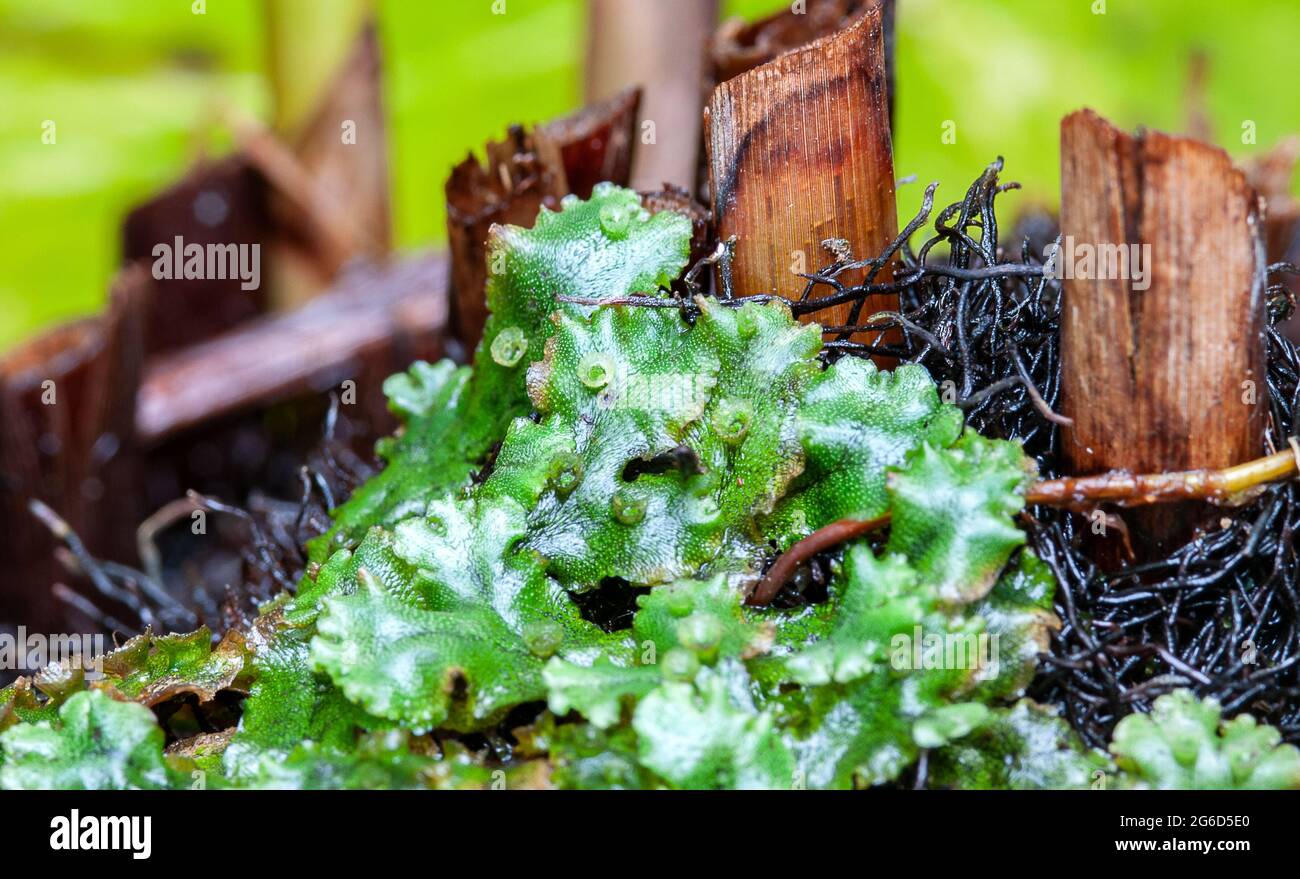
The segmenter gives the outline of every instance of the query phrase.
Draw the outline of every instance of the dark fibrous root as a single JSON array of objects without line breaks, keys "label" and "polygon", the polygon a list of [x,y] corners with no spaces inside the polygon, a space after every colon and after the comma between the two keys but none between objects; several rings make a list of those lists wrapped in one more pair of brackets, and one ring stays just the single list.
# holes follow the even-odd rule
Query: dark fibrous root
[{"label": "dark fibrous root", "polygon": [[[148,628],[157,633],[190,631],[203,623],[217,636],[254,618],[258,606],[282,590],[294,591],[307,565],[302,546],[331,527],[330,510],[375,472],[373,467],[359,460],[346,441],[336,438],[338,399],[332,394],[321,443],[300,470],[302,493],[297,502],[278,501],[255,495],[245,508],[193,492],[168,504],[146,519],[136,531],[142,570],[92,556],[72,528],[47,505],[33,500],[31,510],[65,547],[59,554],[69,572],[89,581],[95,594],[83,594],[62,583],[54,585],[55,598],[100,628],[123,635],[137,634]],[[170,528],[188,526],[196,509],[232,516],[240,525],[229,538],[231,559],[237,564],[242,558],[242,578],[193,586],[168,581],[158,540]],[[215,528],[205,539],[225,546],[228,537]]]}]

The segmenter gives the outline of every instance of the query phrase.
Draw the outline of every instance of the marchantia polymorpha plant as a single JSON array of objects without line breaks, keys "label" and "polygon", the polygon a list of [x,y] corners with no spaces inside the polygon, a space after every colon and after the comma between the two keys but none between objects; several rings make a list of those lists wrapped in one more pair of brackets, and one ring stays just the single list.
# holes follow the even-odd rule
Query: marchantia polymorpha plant
[{"label": "marchantia polymorpha plant", "polygon": [[[852,356],[822,366],[820,327],[798,323],[781,303],[740,305],[700,297],[690,322],[679,309],[574,304],[559,298],[612,299],[661,293],[687,265],[691,222],[672,212],[649,215],[634,192],[603,184],[588,202],[570,199],[529,229],[494,228],[489,249],[489,324],[471,367],[418,363],[384,385],[404,428],[379,446],[387,467],[336,511],[334,528],[310,545],[311,571],[295,591],[267,604],[252,626],[213,645],[210,632],[135,638],[106,658],[100,681],[58,667],[0,691],[0,787],[187,787],[198,770],[210,787],[316,787],[849,788],[896,782],[926,753],[931,785],[977,787],[1300,786],[1300,752],[1243,716],[1220,725],[1218,707],[1182,693],[1157,700],[1155,712],[1121,722],[1110,755],[1088,750],[1054,712],[1022,698],[1055,625],[1052,578],[1014,522],[1036,467],[1016,444],[975,435],[917,364],[887,372]],[[826,600],[794,609],[746,607],[743,597],[773,554],[832,521],[885,515],[893,521],[886,541],[850,543],[833,567]],[[247,692],[237,725],[164,745],[165,735],[149,706],[181,693],[207,703],[225,691]],[[604,628],[584,616],[579,599],[595,590],[635,590],[635,612]],[[510,755],[467,747],[469,733],[496,737],[517,716]],[[470,479],[499,443],[486,479]]]}]

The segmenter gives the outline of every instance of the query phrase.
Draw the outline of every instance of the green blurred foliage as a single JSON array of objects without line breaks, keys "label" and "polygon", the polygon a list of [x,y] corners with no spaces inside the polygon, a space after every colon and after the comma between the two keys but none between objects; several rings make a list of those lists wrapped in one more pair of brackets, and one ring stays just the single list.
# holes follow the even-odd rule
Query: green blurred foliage
[{"label": "green blurred foliage", "polygon": [[[251,2],[209,2],[206,16],[192,15],[189,3],[163,0],[0,0],[0,350],[36,329],[101,308],[120,254],[120,223],[127,209],[179,177],[200,149],[223,150],[229,146],[204,135],[212,128],[206,122],[219,100],[262,114],[265,108],[258,6]],[[54,143],[42,142],[47,120],[54,123]]]},{"label": "green blurred foliage", "polygon": [[386,55],[394,178],[394,215],[400,244],[420,244],[446,237],[443,186],[450,167],[472,151],[481,154],[486,139],[499,139],[510,122],[535,123],[566,113],[581,102],[581,67],[584,48],[585,4],[582,0],[506,0],[506,15],[493,15],[491,0],[423,3],[406,0],[381,0],[381,26]]},{"label": "green blurred foliage", "polygon": [[[213,122],[215,108],[225,104],[268,117],[263,10],[259,0],[206,0],[206,15],[193,15],[190,0],[0,0],[0,350],[39,328],[100,308],[117,261],[123,212],[180,176],[200,151],[227,148]],[[1240,159],[1258,153],[1300,127],[1300,52],[1300,5],[1293,0],[1104,0],[1105,14],[1094,14],[1098,0],[899,0],[896,160],[899,177],[918,174],[918,184],[900,189],[900,214],[911,216],[925,181],[941,180],[940,197],[955,198],[990,159],[1006,156],[1009,177],[1026,185],[1013,204],[1057,201],[1058,126],[1061,115],[1086,104],[1129,128],[1141,124],[1181,132],[1186,122],[1185,95],[1191,52],[1202,49],[1209,58],[1208,104],[1216,138]],[[446,235],[441,186],[450,166],[514,121],[535,122],[565,112],[580,102],[584,0],[507,0],[506,15],[493,15],[491,0],[376,0],[384,49],[397,242],[406,247],[436,242]],[[724,14],[752,16],[785,6],[785,0],[724,0]],[[1254,121],[1257,144],[1242,144],[1242,124]],[[44,121],[55,121],[57,143],[42,143]],[[955,143],[943,142],[947,121],[955,125]]]}]

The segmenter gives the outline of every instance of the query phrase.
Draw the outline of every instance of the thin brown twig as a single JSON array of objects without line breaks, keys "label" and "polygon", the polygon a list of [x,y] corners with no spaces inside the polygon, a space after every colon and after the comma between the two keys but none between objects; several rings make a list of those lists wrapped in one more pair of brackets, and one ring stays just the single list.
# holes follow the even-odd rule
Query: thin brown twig
[{"label": "thin brown twig", "polygon": [[1297,454],[1292,448],[1272,455],[1220,470],[1199,470],[1137,475],[1120,470],[1084,477],[1064,477],[1035,483],[1026,494],[1026,503],[1059,506],[1070,506],[1087,503],[1112,502],[1125,507],[1190,500],[1202,500],[1230,505],[1251,489],[1264,484],[1289,478],[1297,473]]},{"label": "thin brown twig", "polygon": [[885,526],[891,518],[886,514],[871,520],[843,519],[819,529],[795,544],[777,559],[767,574],[747,598],[747,603],[756,606],[764,606],[770,603],[799,565],[815,554]]},{"label": "thin brown twig", "polygon": [[[1070,507],[1109,502],[1125,506],[1134,506],[1190,500],[1231,503],[1247,495],[1253,488],[1296,476],[1300,462],[1300,445],[1288,450],[1221,470],[1199,470],[1137,475],[1118,470],[1087,477],[1066,477],[1036,482],[1025,493],[1026,504]],[[890,513],[868,520],[842,519],[825,526],[796,543],[778,558],[746,600],[750,606],[765,606],[773,600],[798,567],[816,554],[886,526],[891,520]]]},{"label": "thin brown twig", "polygon": [[318,242],[327,261],[334,267],[342,266],[358,249],[375,250],[377,244],[372,233],[359,225],[331,193],[320,184],[303,165],[296,154],[272,132],[255,120],[231,108],[224,108],[223,114],[234,134],[236,142],[252,164],[270,183],[272,187],[302,212]]},{"label": "thin brown twig", "polygon": [[51,533],[55,538],[67,547],[80,573],[85,575],[102,595],[126,606],[139,615],[142,621],[147,625],[154,622],[152,611],[130,592],[114,583],[97,560],[91,555],[78,535],[65,520],[41,500],[32,498],[28,505],[29,510]]},{"label": "thin brown twig", "polygon": [[201,507],[193,498],[184,497],[169,502],[145,519],[137,528],[137,550],[144,570],[155,583],[163,583],[163,569],[161,553],[156,542],[157,534]]}]

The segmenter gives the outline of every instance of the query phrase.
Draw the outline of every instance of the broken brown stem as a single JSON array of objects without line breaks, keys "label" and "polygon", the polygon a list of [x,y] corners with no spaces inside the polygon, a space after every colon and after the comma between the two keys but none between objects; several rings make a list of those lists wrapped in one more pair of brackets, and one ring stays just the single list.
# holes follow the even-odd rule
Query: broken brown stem
[{"label": "broken brown stem", "polygon": [[280,141],[273,133],[253,120],[229,110],[227,118],[238,144],[251,163],[294,208],[308,225],[308,231],[328,273],[337,272],[357,250],[381,251],[382,247],[372,239],[372,232],[359,225],[345,207],[310,174],[289,146]]},{"label": "broken brown stem", "polygon": [[[1087,477],[1067,477],[1036,482],[1025,494],[1026,504],[1072,507],[1081,507],[1109,501],[1126,507],[1191,500],[1230,503],[1258,487],[1295,476],[1300,468],[1300,444],[1295,444],[1291,449],[1220,470],[1202,470],[1136,475],[1120,470]],[[747,605],[765,606],[773,600],[797,568],[816,554],[884,527],[890,523],[890,513],[869,520],[841,519],[815,531],[782,554],[747,598]]]},{"label": "broken brown stem", "polygon": [[588,104],[607,100],[629,86],[637,85],[644,89],[639,137],[629,181],[635,190],[657,189],[667,183],[693,189],[696,177],[702,124],[702,81],[706,75],[706,48],[717,21],[718,0],[660,0],[650,3],[639,0],[590,0],[585,90]]},{"label": "broken brown stem", "polygon": [[1220,470],[1203,469],[1155,474],[1132,474],[1119,469],[1087,477],[1066,477],[1038,482],[1026,494],[1026,503],[1059,506],[1071,506],[1109,501],[1125,507],[1190,500],[1201,500],[1226,504],[1257,486],[1294,476],[1297,471],[1297,454],[1292,448],[1279,453]]},{"label": "broken brown stem", "polygon": [[[1261,217],[1257,195],[1224,150],[1201,142],[1148,130],[1131,136],[1089,110],[1069,114],[1061,124],[1061,251],[1054,259],[1065,268],[1061,306],[1061,414],[1074,420],[1060,435],[1064,467],[1069,474],[1227,469],[1261,449],[1267,423],[1265,253],[1257,235]],[[1129,520],[1139,558],[1153,561],[1186,542],[1208,511],[1195,507],[1144,511]],[[1089,271],[1079,256],[1093,247],[1136,254],[1127,271]],[[1095,560],[1106,568],[1119,563],[1106,540],[1089,547]],[[1196,480],[1175,479],[1171,491],[1200,496]],[[1140,270],[1148,283],[1137,282]]]},{"label": "broken brown stem", "polygon": [[[720,239],[737,238],[729,273],[721,264],[718,277],[743,295],[766,294],[796,299],[810,269],[819,263],[826,241],[845,240],[865,253],[881,253],[896,237],[898,230],[886,80],[883,2],[864,2],[845,25],[721,82],[712,94],[705,119],[710,188],[715,225]],[[897,291],[841,304],[821,316],[820,323],[838,325],[855,325],[860,314],[883,309],[898,311]],[[841,284],[856,285],[892,277],[892,268],[881,264],[865,272],[865,265],[837,272]],[[793,15],[792,27],[811,24],[813,20]],[[848,7],[840,3],[832,20],[837,22]],[[719,71],[731,66],[714,58]],[[875,341],[865,332],[856,342]]]}]

